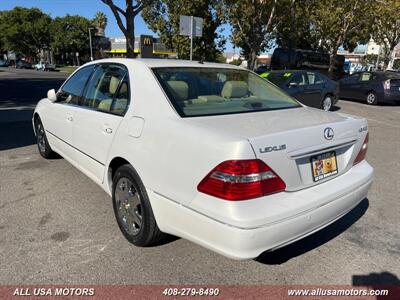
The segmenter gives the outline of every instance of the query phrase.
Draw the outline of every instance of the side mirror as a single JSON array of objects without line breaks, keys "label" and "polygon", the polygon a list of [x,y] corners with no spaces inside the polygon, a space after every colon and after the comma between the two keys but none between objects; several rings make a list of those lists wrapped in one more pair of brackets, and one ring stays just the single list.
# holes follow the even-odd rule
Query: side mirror
[{"label": "side mirror", "polygon": [[51,102],[55,102],[57,101],[57,97],[55,89],[52,89],[47,92],[47,97]]},{"label": "side mirror", "polygon": [[294,82],[290,82],[289,85],[289,87],[297,87],[298,85],[298,83]]}]

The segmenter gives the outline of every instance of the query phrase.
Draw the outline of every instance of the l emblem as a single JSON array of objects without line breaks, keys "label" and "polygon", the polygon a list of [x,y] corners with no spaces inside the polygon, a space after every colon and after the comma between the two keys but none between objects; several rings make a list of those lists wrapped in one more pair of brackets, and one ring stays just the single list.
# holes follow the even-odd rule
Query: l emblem
[{"label": "l emblem", "polygon": [[324,132],[324,136],[326,140],[330,140],[333,139],[334,135],[334,132],[332,128],[328,127],[326,128],[325,128]]}]

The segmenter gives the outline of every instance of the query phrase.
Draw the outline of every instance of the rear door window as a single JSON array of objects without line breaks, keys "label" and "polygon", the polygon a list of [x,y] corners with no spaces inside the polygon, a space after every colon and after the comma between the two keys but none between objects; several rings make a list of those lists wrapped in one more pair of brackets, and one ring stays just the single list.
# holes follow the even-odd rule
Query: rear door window
[{"label": "rear door window", "polygon": [[312,85],[317,84],[322,84],[326,81],[325,80],[322,75],[319,74],[314,72],[307,72],[307,74],[308,84]]},{"label": "rear door window", "polygon": [[360,81],[368,81],[372,79],[372,74],[368,72],[363,72],[359,78]]},{"label": "rear door window", "polygon": [[128,104],[128,90],[127,71],[124,66],[111,64],[101,64],[96,69],[86,89],[83,106],[96,110],[111,113],[122,114]]},{"label": "rear door window", "polygon": [[308,84],[308,79],[305,73],[298,73],[294,75],[290,82],[291,83],[295,83],[299,86],[304,86]]}]

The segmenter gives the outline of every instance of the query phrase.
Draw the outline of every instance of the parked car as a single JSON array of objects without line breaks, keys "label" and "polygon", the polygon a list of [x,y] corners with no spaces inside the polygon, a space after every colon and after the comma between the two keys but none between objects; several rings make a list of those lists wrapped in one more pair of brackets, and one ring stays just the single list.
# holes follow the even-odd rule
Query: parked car
[{"label": "parked car", "polygon": [[328,111],[338,102],[337,93],[337,83],[326,76],[316,71],[296,70],[285,70],[283,71],[272,71],[266,72],[260,75],[261,77],[265,78],[279,87],[295,98],[299,101],[308,106],[319,108]]},{"label": "parked car", "polygon": [[46,63],[40,62],[34,66],[35,70],[40,71],[54,71],[56,68],[57,67],[53,64]]},{"label": "parked car", "polygon": [[0,67],[8,67],[9,66],[9,62],[6,60],[0,60]]},{"label": "parked car", "polygon": [[24,60],[19,60],[18,62],[17,60],[16,67],[16,68],[21,69],[31,69],[32,67],[32,65],[28,62]]},{"label": "parked car", "polygon": [[256,70],[255,69],[255,73],[259,74],[260,75],[269,71],[269,69],[267,65],[263,64],[259,66],[258,66]]},{"label": "parked car", "polygon": [[345,99],[352,99],[365,101],[368,104],[374,105],[379,103],[396,102],[400,102],[400,74],[396,74],[396,72],[358,72],[346,77],[339,81],[339,97]]},{"label": "parked car", "polygon": [[32,120],[40,154],[47,159],[56,151],[100,186],[111,196],[117,223],[127,240],[138,246],[154,245],[166,233],[185,238],[236,260],[256,258],[260,253],[287,245],[327,226],[347,213],[366,197],[373,178],[373,169],[365,160],[368,142],[368,127],[366,119],[325,112],[304,106],[275,86],[252,72],[232,65],[156,59],[108,59],[87,63],[72,74],[57,92],[53,89],[37,105]]}]

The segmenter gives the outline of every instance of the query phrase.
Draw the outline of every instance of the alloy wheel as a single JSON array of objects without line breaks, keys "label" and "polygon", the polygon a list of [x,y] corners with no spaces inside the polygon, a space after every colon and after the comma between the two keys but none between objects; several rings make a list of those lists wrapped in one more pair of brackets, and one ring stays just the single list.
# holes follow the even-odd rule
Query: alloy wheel
[{"label": "alloy wheel", "polygon": [[46,150],[46,147],[45,134],[43,126],[41,122],[39,121],[37,124],[37,141],[39,148],[39,149],[43,154]]},{"label": "alloy wheel", "polygon": [[330,111],[330,110],[332,106],[332,98],[329,96],[328,96],[323,100],[323,104],[322,107],[324,111]]},{"label": "alloy wheel", "polygon": [[142,226],[142,208],[140,195],[132,182],[129,178],[125,177],[121,177],[118,181],[116,186],[115,193],[115,199],[117,212],[120,223],[127,234],[134,236],[138,234]]},{"label": "alloy wheel", "polygon": [[373,93],[369,93],[367,96],[367,103],[370,104],[375,104],[376,100],[376,95]]}]

